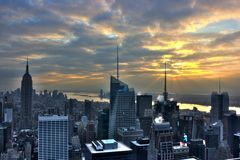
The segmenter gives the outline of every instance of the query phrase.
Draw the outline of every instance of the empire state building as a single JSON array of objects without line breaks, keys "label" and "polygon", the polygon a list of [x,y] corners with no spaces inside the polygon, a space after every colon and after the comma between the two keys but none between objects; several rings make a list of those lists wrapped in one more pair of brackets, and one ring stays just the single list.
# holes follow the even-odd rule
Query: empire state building
[{"label": "empire state building", "polygon": [[22,123],[21,128],[24,129],[31,129],[32,127],[32,114],[31,116],[32,108],[32,78],[29,72],[28,60],[27,59],[26,71],[24,75],[21,83],[21,109]]}]

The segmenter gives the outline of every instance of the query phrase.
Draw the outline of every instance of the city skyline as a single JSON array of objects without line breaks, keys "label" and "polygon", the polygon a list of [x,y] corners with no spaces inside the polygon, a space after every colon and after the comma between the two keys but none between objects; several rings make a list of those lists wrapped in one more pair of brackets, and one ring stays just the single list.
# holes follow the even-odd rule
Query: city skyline
[{"label": "city skyline", "polygon": [[102,88],[107,91],[109,90],[108,82],[110,75],[116,76],[117,47],[119,44],[120,79],[136,89],[136,91],[149,92],[163,92],[164,62],[167,61],[168,83],[168,92],[181,93],[210,93],[218,90],[218,78],[221,77],[223,91],[228,91],[230,95],[239,95],[240,91],[239,84],[239,61],[240,57],[238,43],[240,39],[239,3],[235,0],[225,1],[221,0],[216,3],[212,0],[208,1],[203,0],[199,1],[189,0],[179,2],[173,1],[140,1],[67,1],[59,3],[55,1],[40,1],[28,1],[12,2],[4,1],[0,2],[1,23],[0,32],[1,37],[0,42],[1,49],[0,70],[1,79],[0,90],[6,90],[19,88],[22,74],[24,73],[27,55],[30,61],[30,71],[33,78],[33,87],[38,90],[49,89],[56,89],[64,91],[82,91],[97,92]]}]

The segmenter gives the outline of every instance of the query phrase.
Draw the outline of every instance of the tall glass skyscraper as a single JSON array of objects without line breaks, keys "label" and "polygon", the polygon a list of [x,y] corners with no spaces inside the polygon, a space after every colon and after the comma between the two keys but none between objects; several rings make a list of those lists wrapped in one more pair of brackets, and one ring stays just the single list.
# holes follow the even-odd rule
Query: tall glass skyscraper
[{"label": "tall glass skyscraper", "polygon": [[67,160],[69,159],[68,152],[68,146],[69,140],[68,135],[69,137],[68,128],[68,116],[60,116],[55,115],[51,116],[39,116],[38,119],[38,139],[39,137],[38,146],[38,160],[44,160],[48,159],[55,160]]},{"label": "tall glass skyscraper", "polygon": [[29,75],[29,71],[28,60],[27,62],[25,75],[24,73],[21,85],[21,111],[22,121],[21,128],[24,129],[31,129],[32,127],[32,93],[33,88],[32,87],[32,78],[30,74]]},{"label": "tall glass skyscraper", "polygon": [[110,102],[111,106],[109,124],[109,138],[116,138],[117,129],[120,127],[135,127],[136,125],[136,120],[135,101],[135,94],[134,89],[130,89],[129,90],[128,85],[113,77],[111,77],[111,82],[110,91],[111,89]]}]

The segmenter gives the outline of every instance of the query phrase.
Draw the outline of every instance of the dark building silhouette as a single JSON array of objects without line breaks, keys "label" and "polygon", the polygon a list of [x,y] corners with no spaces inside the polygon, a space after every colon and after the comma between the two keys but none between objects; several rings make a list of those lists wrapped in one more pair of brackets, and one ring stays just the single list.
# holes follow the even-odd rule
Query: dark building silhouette
[{"label": "dark building silhouette", "polygon": [[148,149],[147,151],[149,144],[149,138],[138,138],[137,140],[133,141],[131,141],[130,146],[132,148],[133,152],[133,159],[136,160],[147,160],[148,156]]},{"label": "dark building silhouette", "polygon": [[88,120],[94,120],[94,110],[92,105],[92,101],[86,100],[85,99],[84,106],[85,110],[85,114],[88,118]]},{"label": "dark building silhouette", "polygon": [[29,69],[28,62],[27,60],[26,70],[25,74],[23,76],[21,86],[21,108],[22,114],[21,112],[22,119],[22,123],[21,128],[24,129],[31,129],[32,127],[32,89],[33,91],[32,84],[32,78],[30,74],[29,73]]},{"label": "dark building silhouette", "polygon": [[191,139],[189,145],[188,144],[189,148],[189,156],[194,156],[201,159],[205,159],[205,146],[203,142],[203,139]]},{"label": "dark building silhouette", "polygon": [[94,141],[96,138],[95,124],[94,121],[90,120],[87,125],[86,128],[86,142],[89,143],[92,141]]},{"label": "dark building silhouette", "polygon": [[240,128],[239,126],[240,120],[238,116],[237,116],[235,111],[230,111],[226,113],[224,113],[223,120],[223,139],[226,140],[229,146],[231,151],[232,151],[235,146],[233,145],[233,141],[234,133],[238,132]]},{"label": "dark building silhouette", "polygon": [[4,103],[0,102],[0,122],[1,124],[4,120],[3,114],[4,110],[3,108],[3,104]]},{"label": "dark building silhouette", "polygon": [[109,109],[104,109],[104,110],[99,112],[98,117],[98,125],[97,129],[98,127],[97,135],[98,139],[107,139],[108,137],[108,131],[109,115]]},{"label": "dark building silhouette", "polygon": [[151,111],[152,107],[152,95],[138,95],[137,98],[137,117],[139,118],[141,117],[145,117],[145,110],[149,110],[150,109]]},{"label": "dark building silhouette", "polygon": [[152,121],[152,117],[148,116],[149,117],[143,117],[139,118],[140,124],[140,128],[143,130],[144,134],[145,137],[149,137],[151,127]]},{"label": "dark building silhouette", "polygon": [[6,146],[8,139],[7,127],[3,126],[0,126],[0,153],[6,152],[6,148],[7,150]]},{"label": "dark building silhouette", "polygon": [[240,133],[236,133],[235,135],[234,133],[233,140],[233,144],[235,147],[233,149],[233,157],[236,158],[240,157]]},{"label": "dark building silhouette", "polygon": [[163,94],[164,98],[163,101],[156,101],[155,105],[154,107],[155,111],[154,115],[156,116],[160,114],[162,114],[163,118],[166,122],[170,122],[170,124],[173,130],[174,135],[173,136],[174,141],[178,141],[180,140],[179,123],[179,106],[178,106],[176,101],[173,101],[168,99],[167,84],[167,77],[166,66],[166,62],[165,65],[164,90]]},{"label": "dark building silhouette", "polygon": [[223,118],[223,114],[229,111],[229,97],[227,92],[220,93],[214,92],[213,92],[211,96],[211,112],[210,110],[211,118],[211,123],[217,122],[218,120],[222,120]]},{"label": "dark building silhouette", "polygon": [[137,116],[140,122],[140,128],[143,129],[144,133],[144,136],[149,136],[150,129],[151,127],[153,114],[152,103],[152,95],[138,95],[137,98],[137,108],[136,106],[137,112]]}]

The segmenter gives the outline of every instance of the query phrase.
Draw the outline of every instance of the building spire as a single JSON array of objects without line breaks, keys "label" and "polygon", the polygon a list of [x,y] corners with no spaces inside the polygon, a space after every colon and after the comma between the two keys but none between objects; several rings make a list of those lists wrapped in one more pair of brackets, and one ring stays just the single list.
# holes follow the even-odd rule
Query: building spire
[{"label": "building spire", "polygon": [[118,44],[117,46],[117,79],[119,79],[119,59],[118,48]]},{"label": "building spire", "polygon": [[167,101],[168,97],[167,88],[167,73],[166,69],[167,71],[166,65],[166,61],[165,63],[165,72],[164,85],[164,101]]},{"label": "building spire", "polygon": [[221,78],[219,78],[219,95],[221,92]]},{"label": "building spire", "polygon": [[27,58],[26,69],[26,73],[29,73],[29,69],[28,60],[28,55]]}]

